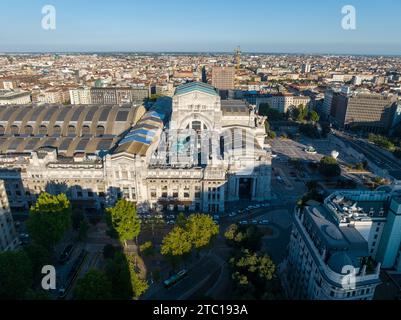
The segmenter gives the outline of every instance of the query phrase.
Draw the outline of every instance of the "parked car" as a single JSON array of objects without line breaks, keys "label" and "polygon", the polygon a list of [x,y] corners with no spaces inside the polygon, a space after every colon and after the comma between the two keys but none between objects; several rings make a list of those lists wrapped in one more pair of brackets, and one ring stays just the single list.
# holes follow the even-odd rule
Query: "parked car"
[{"label": "parked car", "polygon": [[248,225],[248,221],[242,221],[241,220],[240,225]]},{"label": "parked car", "polygon": [[216,215],[214,215],[213,218],[215,220],[219,220],[220,218],[220,216]]},{"label": "parked car", "polygon": [[229,214],[229,217],[233,217],[237,216],[237,213],[235,212],[233,212]]},{"label": "parked car", "polygon": [[250,222],[254,225],[257,225],[258,223],[258,221],[256,220],[252,220],[252,222]]},{"label": "parked car", "polygon": [[260,223],[258,224],[263,225],[268,225],[269,224],[269,220],[262,220],[258,222]]},{"label": "parked car", "polygon": [[30,240],[30,236],[27,234],[23,233],[19,235],[19,239],[22,245],[26,245],[29,244]]},{"label": "parked car", "polygon": [[73,244],[69,244],[63,251],[60,256],[59,259],[59,263],[63,264],[67,262],[70,258],[74,248],[74,246]]}]

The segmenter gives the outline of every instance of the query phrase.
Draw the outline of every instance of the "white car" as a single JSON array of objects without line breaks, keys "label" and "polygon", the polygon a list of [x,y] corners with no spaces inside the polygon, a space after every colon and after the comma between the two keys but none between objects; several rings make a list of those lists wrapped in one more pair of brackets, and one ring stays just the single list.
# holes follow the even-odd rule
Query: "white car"
[{"label": "white car", "polygon": [[242,221],[241,220],[240,225],[248,225],[248,221]]},{"label": "white car", "polygon": [[258,222],[260,223],[258,224],[263,225],[268,225],[269,224],[269,220],[262,220]]},{"label": "white car", "polygon": [[229,217],[233,217],[237,216],[237,213],[235,212],[233,212],[229,214]]},{"label": "white car", "polygon": [[216,215],[214,215],[213,218],[215,220],[219,220],[220,218],[220,216]]}]

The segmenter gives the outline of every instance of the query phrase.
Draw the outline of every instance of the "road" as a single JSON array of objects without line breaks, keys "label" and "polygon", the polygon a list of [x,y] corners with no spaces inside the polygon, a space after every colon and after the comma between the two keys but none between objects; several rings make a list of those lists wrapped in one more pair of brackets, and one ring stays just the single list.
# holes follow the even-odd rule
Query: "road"
[{"label": "road", "polygon": [[188,276],[177,284],[169,289],[164,288],[162,284],[160,284],[153,288],[153,292],[145,296],[144,299],[149,300],[185,300],[196,294],[208,280],[217,273],[220,272],[222,266],[210,252],[208,254],[201,258],[202,259],[194,264],[188,271]]}]

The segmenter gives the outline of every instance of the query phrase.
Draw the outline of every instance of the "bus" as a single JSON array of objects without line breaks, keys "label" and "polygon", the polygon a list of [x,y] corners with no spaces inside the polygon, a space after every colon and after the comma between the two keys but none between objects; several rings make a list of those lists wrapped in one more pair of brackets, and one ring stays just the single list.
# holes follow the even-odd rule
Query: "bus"
[{"label": "bus", "polygon": [[164,281],[164,287],[168,289],[169,288],[170,288],[176,284],[180,281],[184,279],[188,274],[187,270],[182,270],[168,279],[169,280]]}]

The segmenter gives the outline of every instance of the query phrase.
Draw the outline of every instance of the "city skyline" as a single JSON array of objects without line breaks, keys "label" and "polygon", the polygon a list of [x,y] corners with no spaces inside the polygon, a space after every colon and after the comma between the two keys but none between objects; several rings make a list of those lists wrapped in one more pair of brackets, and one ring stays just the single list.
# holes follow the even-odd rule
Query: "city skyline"
[{"label": "city skyline", "polygon": [[[0,14],[0,27],[9,32],[3,32],[0,36],[0,52],[214,52],[230,52],[239,44],[244,52],[264,53],[319,54],[401,55],[401,44],[397,36],[397,30],[401,30],[401,24],[396,15],[401,4],[388,0],[378,4],[371,1],[353,1],[348,4],[338,0],[323,4],[316,1],[309,1],[301,5],[297,2],[290,0],[278,3],[257,0],[246,5],[233,1],[221,1],[217,4],[207,0],[190,4],[179,0],[168,2],[155,1],[151,4],[135,3],[121,0],[112,5],[103,1],[98,1],[95,7],[81,1],[64,2],[55,0],[50,3],[42,1],[34,1],[19,7],[19,1],[8,2],[2,5],[4,14]],[[41,29],[42,7],[49,4],[56,8],[56,30],[45,30]],[[344,5],[353,5],[356,10],[356,30],[345,30],[340,26],[344,15],[341,10]]]}]

